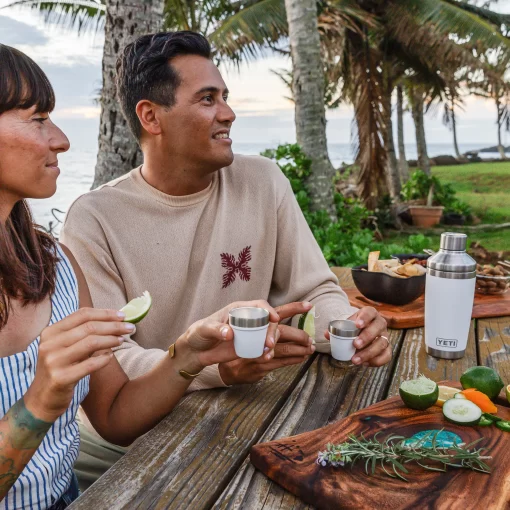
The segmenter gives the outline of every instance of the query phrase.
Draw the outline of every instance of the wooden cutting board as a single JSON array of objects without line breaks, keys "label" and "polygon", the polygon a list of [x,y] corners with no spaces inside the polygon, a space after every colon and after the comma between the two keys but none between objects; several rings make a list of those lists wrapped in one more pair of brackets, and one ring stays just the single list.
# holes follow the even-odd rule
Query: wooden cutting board
[{"label": "wooden cutting board", "polygon": [[[424,298],[423,296],[408,305],[398,306],[374,302],[365,297],[355,288],[344,289],[348,296],[351,305],[360,308],[366,306],[372,306],[377,309],[382,316],[386,319],[389,328],[396,329],[402,329],[420,327],[424,326]],[[472,318],[478,318],[497,317],[510,315],[510,291],[502,295],[485,295],[475,294]]]},{"label": "wooden cutting board", "polygon": [[[441,408],[435,406],[425,411],[416,411],[406,408],[399,397],[394,397],[357,412],[344,419],[323,428],[291,437],[253,446],[251,450],[251,462],[268,477],[315,508],[322,509],[359,509],[396,510],[413,509],[468,510],[472,509],[497,510],[510,508],[510,433],[502,431],[495,427],[460,427],[444,421]],[[327,443],[340,443],[346,441],[349,434],[360,435],[370,438],[380,430],[382,438],[392,433],[409,437],[420,431],[444,428],[457,434],[467,443],[484,436],[480,446],[488,447],[487,455],[493,456],[488,462],[492,470],[490,475],[463,469],[449,468],[447,472],[428,471],[418,466],[411,468],[406,482],[388,477],[382,470],[378,469],[375,475],[366,475],[362,464],[346,468],[319,467],[316,462],[318,452],[324,450]],[[510,421],[510,409],[498,406],[498,415]]]}]

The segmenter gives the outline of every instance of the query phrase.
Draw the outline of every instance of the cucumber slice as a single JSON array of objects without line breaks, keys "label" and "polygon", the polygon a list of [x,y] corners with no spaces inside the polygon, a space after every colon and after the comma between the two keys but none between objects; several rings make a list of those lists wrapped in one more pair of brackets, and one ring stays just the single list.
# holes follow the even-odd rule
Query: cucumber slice
[{"label": "cucumber slice", "polygon": [[453,398],[460,399],[466,399],[465,395],[463,395],[463,394],[459,392],[460,393],[456,393]]},{"label": "cucumber slice", "polygon": [[466,399],[458,399],[454,398],[445,402],[443,406],[443,414],[446,419],[452,423],[459,425],[471,426],[478,424],[482,415],[482,410],[472,402]]}]

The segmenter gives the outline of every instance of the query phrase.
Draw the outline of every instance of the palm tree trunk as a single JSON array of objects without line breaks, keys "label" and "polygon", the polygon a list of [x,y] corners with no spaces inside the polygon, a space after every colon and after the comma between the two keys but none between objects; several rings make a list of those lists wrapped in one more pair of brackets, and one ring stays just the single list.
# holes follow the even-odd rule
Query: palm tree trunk
[{"label": "palm tree trunk", "polygon": [[325,209],[332,219],[336,219],[333,191],[333,183],[334,169],[329,159],[327,148],[324,94],[324,73],[320,49],[320,44],[317,19],[317,4],[315,0],[285,0],[286,14],[289,27],[289,37],[293,69],[293,83],[292,87],[295,104],[295,120],[297,141],[307,156],[312,161],[311,174],[307,183],[311,199],[311,206],[313,210]]},{"label": "palm tree trunk", "polygon": [[103,55],[102,68],[103,85],[101,95],[101,108],[98,156],[95,171],[95,176],[92,189],[124,174],[141,163],[142,158],[137,142],[131,133],[117,101],[115,80],[116,74],[116,59],[125,46],[143,34],[157,32],[161,28],[163,17],[164,0],[145,0],[141,2],[134,0],[106,0],[105,42]]},{"label": "palm tree trunk", "polygon": [[401,182],[404,183],[409,179],[409,168],[406,157],[405,151],[404,136],[403,113],[403,90],[401,85],[397,85],[397,128],[398,138],[399,160],[399,167]]},{"label": "palm tree trunk", "polygon": [[454,104],[452,103],[451,111],[452,125],[454,148],[455,154],[457,159],[461,159],[462,157],[460,153],[457,140],[456,123],[456,118],[455,113]]},{"label": "palm tree trunk", "polygon": [[496,88],[496,95],[495,99],[497,110],[497,124],[498,146],[498,150],[501,159],[507,159],[504,148],[502,144],[501,137],[501,130],[502,120],[503,114],[499,96]]},{"label": "palm tree trunk", "polygon": [[412,100],[412,116],[415,124],[416,138],[418,157],[418,165],[427,175],[431,175],[430,162],[428,157],[427,150],[424,126],[424,102],[423,93],[414,90]]},{"label": "palm tree trunk", "polygon": [[389,69],[383,68],[383,97],[381,97],[383,121],[383,133],[382,133],[386,155],[386,179],[391,198],[395,201],[398,201],[401,189],[401,184],[396,155],[393,136],[392,116],[392,93],[393,87]]}]

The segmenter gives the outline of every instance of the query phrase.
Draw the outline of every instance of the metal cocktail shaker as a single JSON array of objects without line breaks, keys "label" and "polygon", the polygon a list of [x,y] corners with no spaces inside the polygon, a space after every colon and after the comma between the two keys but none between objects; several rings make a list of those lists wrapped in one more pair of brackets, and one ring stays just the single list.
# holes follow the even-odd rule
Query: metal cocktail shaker
[{"label": "metal cocktail shaker", "polygon": [[446,232],[441,235],[440,251],[428,259],[427,264],[425,299],[425,331],[426,353],[438,358],[453,359],[462,358],[465,353],[469,332],[474,299],[476,276],[476,261],[466,253],[467,236],[463,234]]}]

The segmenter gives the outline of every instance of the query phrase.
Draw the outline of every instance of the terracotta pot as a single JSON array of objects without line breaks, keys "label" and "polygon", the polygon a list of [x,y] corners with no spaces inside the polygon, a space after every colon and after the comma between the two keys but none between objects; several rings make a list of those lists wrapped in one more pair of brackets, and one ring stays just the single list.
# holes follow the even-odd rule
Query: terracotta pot
[{"label": "terracotta pot", "polygon": [[410,206],[409,211],[413,219],[413,224],[418,227],[429,228],[439,224],[444,208],[443,206]]}]

